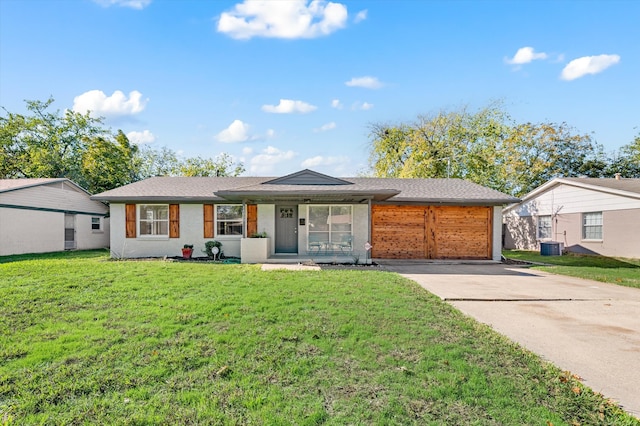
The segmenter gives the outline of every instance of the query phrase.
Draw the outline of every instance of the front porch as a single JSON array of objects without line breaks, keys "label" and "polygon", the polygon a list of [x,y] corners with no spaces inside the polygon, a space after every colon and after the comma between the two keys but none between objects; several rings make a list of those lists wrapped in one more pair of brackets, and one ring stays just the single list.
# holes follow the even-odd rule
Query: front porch
[{"label": "front porch", "polygon": [[345,254],[335,254],[337,253],[327,254],[322,253],[320,254],[272,254],[265,260],[259,263],[280,264],[304,264],[308,263],[313,264],[372,264],[372,258],[365,258],[365,256],[359,256],[356,254],[349,255]]}]

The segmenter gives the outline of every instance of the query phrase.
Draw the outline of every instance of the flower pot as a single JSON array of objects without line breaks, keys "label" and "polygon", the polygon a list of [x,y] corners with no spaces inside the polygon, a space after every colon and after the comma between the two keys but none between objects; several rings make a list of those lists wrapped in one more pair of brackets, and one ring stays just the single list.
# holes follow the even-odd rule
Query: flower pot
[{"label": "flower pot", "polygon": [[193,251],[193,249],[191,248],[182,248],[182,255],[184,259],[190,259],[192,255]]}]

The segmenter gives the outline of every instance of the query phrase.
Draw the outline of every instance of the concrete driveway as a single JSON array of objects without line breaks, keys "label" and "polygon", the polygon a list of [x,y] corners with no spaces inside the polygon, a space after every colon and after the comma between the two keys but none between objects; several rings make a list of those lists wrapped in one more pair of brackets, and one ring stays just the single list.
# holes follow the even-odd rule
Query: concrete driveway
[{"label": "concrete driveway", "polygon": [[465,314],[485,324],[559,367],[581,377],[585,385],[620,403],[625,410],[640,418],[640,289],[631,288],[551,274],[519,267],[497,264],[445,264],[392,261],[381,261],[382,266],[387,270],[396,272],[417,282],[430,292],[447,301]]}]

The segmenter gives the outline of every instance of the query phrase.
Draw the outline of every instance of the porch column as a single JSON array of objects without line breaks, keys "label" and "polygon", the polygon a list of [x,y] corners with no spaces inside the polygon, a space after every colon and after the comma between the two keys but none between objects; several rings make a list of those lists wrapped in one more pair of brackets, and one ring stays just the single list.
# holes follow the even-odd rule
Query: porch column
[{"label": "porch column", "polygon": [[243,238],[247,238],[247,200],[245,199],[244,198],[242,202],[243,210]]},{"label": "porch column", "polygon": [[[370,197],[368,200],[368,232],[367,241],[370,245],[371,244],[371,240],[372,232],[371,234],[372,222],[372,217],[371,219],[372,213],[372,201]],[[370,252],[371,251],[367,251],[366,259],[367,257],[368,259]]]}]

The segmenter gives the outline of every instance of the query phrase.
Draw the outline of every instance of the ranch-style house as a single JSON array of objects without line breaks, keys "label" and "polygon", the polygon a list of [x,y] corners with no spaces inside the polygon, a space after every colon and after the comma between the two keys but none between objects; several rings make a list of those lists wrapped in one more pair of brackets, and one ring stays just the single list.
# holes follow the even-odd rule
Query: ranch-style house
[{"label": "ranch-style house", "polygon": [[468,181],[457,179],[412,179],[355,177],[351,178],[337,178],[309,170],[304,170],[281,177],[154,177],[95,195],[91,199],[109,202],[111,227],[110,244],[112,256],[126,258],[178,256],[184,244],[194,245],[197,254],[203,251],[205,242],[215,239],[221,242],[224,256],[240,258],[243,263],[313,260],[318,262],[339,260],[368,262],[375,258],[400,259],[474,259],[497,260],[501,259],[502,223],[502,206],[520,201],[513,197]]}]

